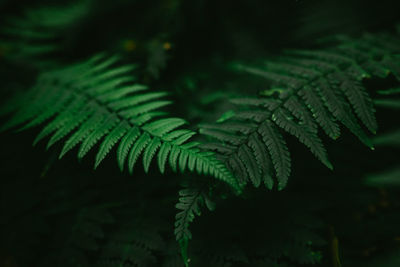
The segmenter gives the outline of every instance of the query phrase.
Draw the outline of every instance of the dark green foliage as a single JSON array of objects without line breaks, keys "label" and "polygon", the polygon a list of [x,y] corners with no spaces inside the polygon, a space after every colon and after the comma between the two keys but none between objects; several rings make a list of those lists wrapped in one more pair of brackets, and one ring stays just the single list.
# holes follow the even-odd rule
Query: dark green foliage
[{"label": "dark green foliage", "polygon": [[49,254],[44,260],[42,264],[50,266],[52,265],[61,266],[87,266],[89,263],[86,253],[89,252],[99,252],[99,245],[98,241],[104,239],[105,236],[103,226],[108,224],[115,223],[114,219],[107,209],[109,205],[102,205],[104,206],[85,207],[81,208],[76,214],[69,226],[69,228],[60,230],[66,236],[60,237],[56,237],[55,243],[53,249],[58,250],[56,254]]},{"label": "dark green foliage", "polygon": [[[0,4],[0,73],[2,84],[0,91],[1,170],[0,193],[0,266],[110,266],[214,267],[277,266],[295,267],[328,266],[397,266],[400,235],[399,173],[398,150],[400,139],[398,125],[400,70],[400,30],[397,2],[390,0],[375,2],[338,0],[333,4],[328,1],[256,0],[238,2],[202,0],[195,1],[169,0],[156,1],[42,0],[38,2],[2,0]],[[76,151],[79,163],[70,153]],[[35,149],[28,149],[32,139]]]},{"label": "dark green foliage", "polygon": [[32,9],[25,9],[19,17],[12,17],[2,18],[2,26],[0,30],[0,34],[4,36],[7,40],[3,39],[0,43],[0,48],[5,51],[7,56],[15,60],[19,60],[28,61],[40,67],[44,67],[54,64],[54,59],[55,55],[59,55],[63,48],[65,40],[63,35],[89,13],[91,0],[85,0],[81,1],[74,1],[63,6],[43,7],[39,7]]},{"label": "dark green foliage", "polygon": [[[365,180],[365,183],[370,186],[387,188],[392,187],[396,187],[400,185],[400,169],[398,166],[394,166],[387,169],[387,170],[377,173],[373,173],[368,175]],[[398,127],[390,132],[379,135],[374,138],[373,141],[374,144],[379,147],[390,147],[396,149],[396,153],[399,151],[400,139],[400,130]],[[400,99],[393,97],[399,94],[399,88],[390,88],[392,89],[378,91],[378,94],[385,96],[393,96],[389,99],[378,97],[374,102],[376,105],[381,106],[388,109],[398,109],[400,106]],[[387,102],[393,103],[388,106]]]},{"label": "dark green foliage", "polygon": [[[271,176],[276,176],[278,181],[278,189],[282,189],[286,186],[290,171],[290,156],[285,142],[280,133],[280,129],[294,136],[302,143],[328,168],[333,169],[318,133],[318,125],[331,139],[338,139],[340,135],[338,123],[342,124],[373,150],[374,146],[360,125],[356,117],[362,122],[369,131],[375,134],[377,130],[377,125],[373,103],[362,82],[367,78],[374,76],[384,78],[392,73],[400,81],[398,74],[400,61],[397,55],[400,51],[400,39],[388,35],[380,34],[375,35],[367,34],[357,39],[340,36],[333,39],[334,44],[318,50],[288,50],[285,55],[272,62],[267,62],[261,67],[252,67],[239,64],[233,65],[236,70],[265,78],[272,88],[260,92],[261,96],[254,98],[236,98],[231,101],[243,108],[221,123],[201,126],[201,133],[213,137],[222,143],[218,144],[210,143],[206,148],[219,152],[229,167],[242,182],[250,181],[258,188],[262,176],[270,184]],[[397,102],[390,100],[376,100],[377,105],[396,107]],[[267,166],[274,165],[275,175]]]},{"label": "dark green foliage", "polygon": [[[257,262],[268,262],[277,266],[290,266],[294,263],[311,265],[321,262],[321,253],[318,249],[327,244],[318,231],[325,224],[318,218],[312,214],[319,210],[318,204],[310,202],[309,199],[301,199],[294,193],[290,195],[291,201],[296,201],[296,206],[286,200],[284,196],[269,196],[255,193],[247,199],[245,206],[241,205],[239,200],[230,200],[229,204],[221,206],[213,213],[213,217],[207,221],[203,217],[198,220],[202,223],[194,229],[202,233],[202,240],[198,242],[193,241],[193,254],[189,255],[194,266],[203,266],[207,261],[216,266],[251,266]],[[264,212],[264,207],[255,203],[273,203],[280,203],[275,207],[268,207],[268,213]],[[222,238],[215,239],[216,234]],[[196,255],[203,255],[197,259]],[[304,209],[298,209],[301,205]],[[225,220],[230,221],[228,225]]]},{"label": "dark green foliage", "polygon": [[175,217],[175,234],[176,238],[180,245],[182,254],[183,260],[187,267],[189,262],[188,263],[187,249],[189,240],[192,239],[192,235],[189,229],[189,225],[194,219],[196,215],[198,216],[202,215],[200,209],[203,204],[211,211],[215,209],[215,205],[210,199],[205,190],[209,190],[207,185],[204,185],[200,187],[199,186],[191,188],[190,187],[183,189],[179,191],[179,203],[175,205],[177,209],[180,210]]},{"label": "dark green foliage", "polygon": [[127,264],[132,264],[135,266],[145,266],[154,265],[157,260],[154,254],[157,251],[164,250],[165,246],[164,241],[160,235],[158,227],[160,227],[160,223],[156,221],[147,221],[142,218],[136,218],[132,217],[127,225],[121,225],[116,232],[110,234],[109,239],[99,255],[101,255],[96,266],[124,266]]},{"label": "dark green foliage", "polygon": [[[184,172],[186,168],[199,174],[209,174],[230,184],[237,191],[242,190],[227,169],[218,161],[214,158],[213,153],[199,151],[197,142],[187,142],[196,132],[177,128],[187,123],[183,119],[175,118],[162,118],[167,113],[157,110],[172,103],[170,101],[160,99],[167,94],[163,92],[147,92],[147,87],[139,84],[132,84],[135,78],[129,74],[135,67],[129,65],[110,68],[119,59],[115,57],[105,58],[101,54],[83,62],[62,69],[46,72],[38,78],[36,85],[22,98],[12,104],[12,108],[18,110],[13,118],[3,126],[4,130],[23,124],[22,130],[36,126],[50,120],[36,138],[34,144],[47,136],[52,135],[47,145],[47,149],[66,136],[70,135],[63,147],[59,159],[81,142],[77,158],[82,158],[104,137],[96,156],[95,169],[118,142],[117,157],[119,166],[122,171],[127,161],[129,173],[133,173],[133,168],[139,157],[143,154],[143,166],[147,173],[151,162],[157,155],[159,169],[163,174],[167,160],[173,170],[177,172],[177,164],[180,171]],[[12,109],[6,108],[7,112]]]}]

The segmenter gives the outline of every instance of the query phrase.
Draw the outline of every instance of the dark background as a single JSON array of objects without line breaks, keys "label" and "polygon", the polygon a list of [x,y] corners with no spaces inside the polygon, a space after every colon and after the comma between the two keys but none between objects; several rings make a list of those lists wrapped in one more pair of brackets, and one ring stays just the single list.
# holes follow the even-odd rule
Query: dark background
[{"label": "dark background", "polygon": [[[8,97],[31,86],[43,68],[41,63],[56,66],[83,59],[98,52],[121,53],[124,61],[137,63],[139,81],[155,88],[170,91],[175,104],[170,108],[170,112],[189,121],[192,128],[197,130],[198,123],[214,120],[229,108],[223,100],[238,93],[250,93],[260,90],[260,83],[229,71],[226,67],[232,61],[255,61],[276,56],[285,48],[313,48],[318,38],[336,34],[360,35],[364,32],[391,31],[399,21],[400,1],[379,1],[275,0],[221,1],[201,0],[185,1],[173,0],[151,1],[88,1],[89,6],[82,16],[60,29],[55,41],[62,49],[56,53],[39,58],[14,57],[13,51],[0,46],[0,60],[1,102],[6,103]],[[40,128],[23,132],[4,132],[0,136],[0,266],[111,266],[100,262],[111,262],[105,257],[108,244],[114,240],[126,245],[135,244],[139,247],[134,259],[123,261],[122,255],[112,258],[113,262],[124,262],[125,266],[164,266],[175,256],[179,262],[179,251],[173,235],[175,207],[180,182],[186,177],[169,172],[162,176],[155,167],[147,174],[139,167],[133,177],[119,172],[115,158],[109,156],[97,171],[92,171],[94,151],[79,163],[73,151],[59,161],[60,144],[47,151],[44,142],[32,148],[32,142]],[[315,231],[324,240],[315,250],[323,256],[319,266],[336,266],[332,255],[334,238],[339,240],[339,255],[343,266],[399,266],[400,214],[399,190],[395,188],[373,188],[364,186],[365,176],[398,166],[399,150],[393,147],[385,147],[372,151],[365,147],[350,133],[343,129],[342,137],[336,142],[323,138],[335,168],[333,172],[325,168],[296,140],[289,139],[293,164],[292,174],[287,188],[282,192],[269,192],[263,189],[250,189],[242,198],[217,199],[217,209],[214,213],[206,212],[192,223],[193,243],[191,251],[194,260],[210,262],[213,254],[249,255],[258,249],[272,249],[283,240],[290,239],[297,230],[291,223],[299,221],[308,226],[316,222]],[[2,0],[0,4],[0,25],[6,25],[6,18],[22,16],[23,10],[37,7],[68,4],[73,1],[54,1]],[[378,109],[377,114],[380,134],[398,128],[399,120],[394,110]],[[370,79],[364,82],[371,91],[395,86],[394,77],[386,79]],[[101,226],[100,230],[85,223],[86,217]],[[288,262],[294,266],[307,266],[289,258]],[[18,42],[2,34],[0,40]],[[252,266],[251,264],[237,263],[231,266]],[[97,233],[88,238],[85,233]],[[113,219],[101,221],[108,216]]]}]

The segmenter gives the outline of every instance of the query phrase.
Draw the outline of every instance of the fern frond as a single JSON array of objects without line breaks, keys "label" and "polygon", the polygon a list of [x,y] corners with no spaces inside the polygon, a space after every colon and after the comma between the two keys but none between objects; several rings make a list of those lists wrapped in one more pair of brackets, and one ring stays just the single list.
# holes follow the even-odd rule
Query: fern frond
[{"label": "fern frond", "polygon": [[181,248],[181,254],[184,262],[187,267],[188,265],[188,260],[187,249],[189,240],[192,239],[192,235],[189,229],[189,225],[194,219],[196,215],[200,216],[201,213],[200,208],[202,205],[206,205],[209,210],[214,210],[214,204],[209,198],[203,187],[189,187],[179,191],[179,201],[176,205],[176,209],[181,210],[176,214],[175,221],[175,231],[176,240],[178,241]]},{"label": "fern frond", "polygon": [[[334,44],[318,50],[289,50],[282,56],[259,67],[235,64],[234,68],[238,71],[265,78],[272,88],[260,92],[260,97],[245,97],[233,99],[231,102],[239,106],[239,111],[235,110],[229,118],[213,125],[200,125],[200,132],[216,140],[206,147],[219,153],[229,168],[233,170],[240,182],[252,181],[255,186],[259,185],[260,173],[270,181],[273,174],[268,166],[274,166],[279,188],[284,188],[290,173],[290,158],[287,146],[280,132],[280,128],[294,136],[307,147],[323,164],[332,169],[333,167],[328,158],[326,151],[318,134],[318,125],[331,139],[337,139],[340,135],[339,122],[352,132],[365,144],[373,150],[373,144],[363,129],[359,121],[374,135],[377,130],[374,105],[362,81],[372,76],[387,77],[390,73],[400,79],[397,75],[400,59],[397,55],[400,51],[400,41],[398,37],[382,34],[366,34],[357,39],[344,36],[334,38]],[[375,100],[375,104],[394,108],[398,107],[395,100]]]},{"label": "fern frond", "polygon": [[47,136],[51,136],[47,146],[48,148],[68,135],[60,154],[60,158],[80,144],[78,152],[78,158],[82,158],[100,142],[100,146],[94,166],[96,169],[113,147],[118,145],[117,152],[117,160],[121,171],[127,163],[129,172],[133,173],[134,165],[142,155],[144,168],[147,173],[151,163],[156,156],[160,172],[165,171],[165,164],[167,160],[173,171],[177,171],[177,162],[182,172],[187,168],[200,174],[211,175],[232,185],[236,192],[241,192],[241,187],[227,168],[215,157],[214,153],[199,150],[199,143],[190,141],[195,132],[179,128],[187,122],[179,118],[165,118],[165,113],[157,109],[172,103],[163,99],[165,92],[149,92],[145,85],[132,84],[134,77],[129,74],[136,67],[132,66],[114,66],[118,60],[117,56],[109,58],[102,55],[98,55],[86,61],[57,70],[45,72],[39,77],[36,84],[13,108],[16,112],[12,118],[3,126],[3,130],[20,126],[20,130],[28,129],[44,123],[47,123],[35,140],[34,145]]}]

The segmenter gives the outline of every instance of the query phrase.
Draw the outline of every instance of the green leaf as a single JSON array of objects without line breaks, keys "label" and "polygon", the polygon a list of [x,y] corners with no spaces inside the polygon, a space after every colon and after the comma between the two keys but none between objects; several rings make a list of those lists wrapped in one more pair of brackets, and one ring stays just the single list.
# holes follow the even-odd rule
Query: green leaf
[{"label": "green leaf", "polygon": [[186,122],[186,121],[182,119],[178,118],[168,118],[166,119],[161,119],[151,123],[144,125],[143,128],[144,130],[149,132],[153,135],[155,136],[162,137],[166,134],[175,129],[187,123]]},{"label": "green leaf", "polygon": [[373,106],[372,101],[362,85],[357,81],[345,80],[341,85],[341,87],[347,97],[354,108],[358,116],[363,122],[371,132],[375,134],[377,130],[377,124],[376,119],[374,114],[375,110]]},{"label": "green leaf", "polygon": [[160,139],[156,137],[150,142],[150,143],[147,147],[144,153],[143,158],[144,169],[146,173],[149,171],[149,167],[151,163],[152,159],[156,153],[157,149],[160,147],[161,143]]},{"label": "green leaf", "polygon": [[141,154],[142,152],[151,141],[152,140],[149,134],[145,133],[143,133],[135,143],[130,151],[128,161],[129,173],[132,174],[133,172],[133,168],[138,158]]},{"label": "green leaf", "polygon": [[170,143],[164,142],[161,146],[158,155],[158,165],[161,173],[164,173],[165,171],[165,164],[168,158],[168,155],[172,147]]},{"label": "green leaf", "polygon": [[126,158],[128,155],[130,149],[133,144],[139,136],[140,134],[140,130],[136,127],[132,127],[122,139],[118,147],[117,154],[117,158],[119,167],[121,171],[123,170],[125,163]]},{"label": "green leaf", "polygon": [[322,142],[316,134],[312,132],[308,131],[308,129],[299,125],[292,120],[287,115],[283,109],[279,109],[274,112],[272,119],[278,125],[283,129],[289,133],[297,137],[302,143],[306,145],[317,158],[330,169],[334,169],[332,165],[328,159],[327,154]]},{"label": "green leaf", "polygon": [[83,158],[96,143],[100,141],[101,138],[105,135],[109,133],[110,129],[114,127],[119,121],[118,117],[114,114],[112,114],[107,118],[96,128],[86,137],[81,146],[78,153],[78,158]]},{"label": "green leaf", "polygon": [[280,189],[284,188],[287,183],[288,178],[290,174],[291,166],[290,155],[285,142],[283,138],[276,128],[272,124],[272,123],[267,121],[260,125],[259,132],[265,144],[268,148],[276,173],[278,179],[279,187]]},{"label": "green leaf", "polygon": [[66,142],[58,158],[62,158],[65,154],[86,137],[100,125],[104,119],[104,114],[94,114],[94,115],[84,122],[82,124],[78,130],[78,131],[73,134]]},{"label": "green leaf", "polygon": [[329,137],[333,139],[339,138],[340,134],[340,130],[339,126],[335,123],[325,107],[323,103],[315,92],[310,87],[306,87],[300,90],[299,93],[310,110],[314,115],[315,119]]},{"label": "green leaf", "polygon": [[102,143],[96,156],[96,160],[95,162],[94,169],[96,169],[112,148],[125,134],[128,130],[129,126],[125,121],[121,121],[106,137]]}]

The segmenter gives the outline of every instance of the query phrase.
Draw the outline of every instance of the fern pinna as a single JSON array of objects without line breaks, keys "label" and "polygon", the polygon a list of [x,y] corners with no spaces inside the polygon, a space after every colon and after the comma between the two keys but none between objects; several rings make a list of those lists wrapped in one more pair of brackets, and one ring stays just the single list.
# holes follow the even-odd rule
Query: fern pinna
[{"label": "fern pinna", "polygon": [[62,157],[81,142],[77,158],[82,158],[98,143],[102,140],[96,156],[95,169],[118,142],[117,159],[121,171],[127,162],[129,172],[132,173],[134,166],[142,154],[144,170],[148,172],[152,160],[156,155],[159,169],[163,174],[167,160],[173,171],[184,171],[188,169],[204,175],[211,175],[230,184],[236,192],[240,192],[241,188],[224,164],[217,160],[212,152],[202,151],[198,148],[199,142],[188,141],[196,132],[179,128],[187,123],[182,119],[165,117],[166,113],[158,109],[168,105],[172,102],[161,98],[167,94],[163,92],[148,92],[146,86],[134,83],[134,77],[128,74],[134,69],[134,65],[115,66],[119,57],[106,57],[102,55],[97,55],[86,61],[63,68],[46,72],[40,75],[36,83],[31,90],[15,101],[11,101],[7,111],[17,109],[15,115],[4,125],[3,130],[21,125],[20,131],[48,122],[35,139],[34,144],[51,134],[47,147],[51,146],[65,137],[70,135],[65,142],[59,157]]},{"label": "fern pinna", "polygon": [[291,163],[290,154],[280,129],[294,136],[309,148],[314,155],[328,168],[333,169],[324,146],[318,134],[318,125],[331,139],[337,139],[340,135],[339,121],[364,143],[373,150],[373,145],[359,123],[357,117],[374,135],[378,129],[374,113],[373,103],[363,84],[364,79],[373,76],[386,77],[391,73],[400,81],[400,39],[386,34],[366,34],[356,40],[342,35],[321,43],[329,43],[328,47],[314,50],[289,50],[282,56],[273,61],[266,62],[261,68],[239,64],[234,65],[236,70],[265,78],[272,84],[271,88],[260,92],[260,96],[231,99],[234,104],[244,107],[219,123],[201,125],[201,133],[217,141],[212,141],[203,147],[216,151],[242,183],[250,181],[257,187],[263,181],[269,189],[273,187],[273,169],[275,169],[278,190],[284,188],[290,175]]}]

